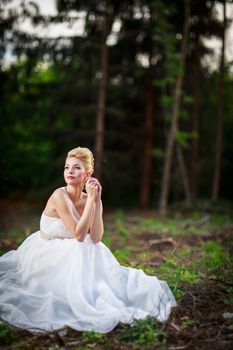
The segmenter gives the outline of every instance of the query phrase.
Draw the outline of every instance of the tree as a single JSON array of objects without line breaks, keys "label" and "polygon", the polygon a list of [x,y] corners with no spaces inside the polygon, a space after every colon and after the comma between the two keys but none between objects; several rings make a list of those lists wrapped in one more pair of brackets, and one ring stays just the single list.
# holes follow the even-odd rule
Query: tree
[{"label": "tree", "polygon": [[140,206],[143,208],[147,208],[149,204],[150,194],[151,175],[152,167],[152,161],[153,139],[153,124],[155,108],[155,99],[154,101],[155,93],[155,89],[151,84],[146,91],[146,96],[145,121],[144,148],[143,152],[142,173],[141,179],[140,198]]},{"label": "tree", "polygon": [[201,34],[197,33],[195,43],[195,49],[193,67],[193,75],[194,83],[193,81],[194,89],[194,103],[192,115],[192,130],[193,136],[191,144],[191,160],[190,175],[191,199],[196,201],[197,193],[198,169],[199,142],[199,134],[200,112],[200,75],[201,65],[200,58],[201,60],[200,49],[200,35]]},{"label": "tree", "polygon": [[225,43],[226,21],[227,23],[226,14],[226,0],[223,0],[223,17],[222,40],[222,45],[220,62],[219,75],[219,82],[218,86],[219,94],[219,100],[217,117],[216,126],[216,138],[215,159],[215,163],[213,183],[212,192],[212,200],[217,200],[219,195],[220,180],[221,168],[222,146],[222,134],[224,114],[224,81],[225,59]]},{"label": "tree", "polygon": [[108,68],[109,52],[107,44],[107,38],[110,32],[112,23],[112,5],[107,1],[102,4],[103,8],[102,11],[103,15],[102,22],[101,38],[100,61],[100,78],[98,98],[97,112],[96,123],[96,129],[95,152],[95,174],[97,178],[101,179],[102,169],[102,163],[104,147],[104,134],[105,120],[106,98],[107,90],[108,72]]},{"label": "tree", "polygon": [[202,108],[202,83],[205,78],[204,75],[206,70],[203,66],[201,62],[206,56],[207,54],[211,54],[214,52],[205,46],[203,38],[207,38],[214,35],[219,37],[221,30],[221,26],[219,21],[216,17],[215,10],[215,3],[204,0],[198,0],[192,3],[192,23],[190,27],[190,42],[189,55],[187,59],[187,69],[192,72],[192,80],[187,75],[186,82],[190,89],[191,93],[193,96],[193,103],[192,110],[190,110],[191,118],[191,133],[192,137],[191,142],[190,169],[189,173],[191,196],[192,201],[196,200],[198,192],[199,173],[200,167],[200,145],[202,136],[201,131],[201,118],[203,114]]},{"label": "tree", "polygon": [[181,72],[177,77],[174,92],[174,102],[172,114],[172,118],[169,132],[168,137],[165,157],[163,173],[162,180],[162,189],[159,208],[160,214],[162,217],[166,216],[167,212],[168,199],[170,184],[171,169],[173,153],[176,135],[178,128],[178,124],[180,109],[181,97],[183,80],[184,74],[185,62],[187,51],[189,33],[190,19],[190,0],[185,0],[185,17],[183,35],[182,45],[181,52]]}]

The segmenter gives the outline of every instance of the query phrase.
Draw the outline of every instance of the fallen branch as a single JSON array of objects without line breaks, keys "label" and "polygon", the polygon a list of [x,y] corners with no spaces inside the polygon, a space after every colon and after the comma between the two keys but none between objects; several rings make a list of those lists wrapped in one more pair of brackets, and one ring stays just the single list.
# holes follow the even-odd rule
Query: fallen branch
[{"label": "fallen branch", "polygon": [[192,341],[190,341],[190,342],[184,345],[180,346],[174,346],[167,348],[170,350],[181,350],[189,348],[190,344],[191,346]]},{"label": "fallen branch", "polygon": [[173,322],[170,322],[170,326],[173,327],[176,331],[180,332],[181,331],[180,327]]},{"label": "fallen branch", "polygon": [[166,243],[170,243],[171,244],[175,247],[176,247],[176,242],[172,239],[174,238],[168,237],[167,238],[163,238],[154,240],[149,240],[148,243],[147,242],[149,248],[153,245],[157,245]]},{"label": "fallen branch", "polygon": [[194,227],[199,228],[203,226],[208,222],[210,221],[210,215],[207,215],[205,216],[199,220],[197,221],[190,220],[182,224],[182,227],[185,228]]}]

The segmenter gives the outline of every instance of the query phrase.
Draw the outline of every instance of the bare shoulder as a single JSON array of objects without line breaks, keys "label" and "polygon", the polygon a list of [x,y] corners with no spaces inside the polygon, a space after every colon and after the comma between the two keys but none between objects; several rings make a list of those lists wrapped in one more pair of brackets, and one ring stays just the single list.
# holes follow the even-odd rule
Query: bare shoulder
[{"label": "bare shoulder", "polygon": [[63,203],[67,202],[66,201],[64,190],[61,189],[63,188],[59,188],[55,190],[54,191],[49,198],[45,207],[45,209],[44,211],[46,215],[54,217],[59,217],[58,213],[57,212],[57,208],[61,205],[63,206],[62,202]]},{"label": "bare shoulder", "polygon": [[65,194],[64,187],[59,187],[61,188],[58,188],[55,190],[54,191],[51,196],[51,197],[56,198],[60,198],[65,196]]},{"label": "bare shoulder", "polygon": [[52,203],[61,202],[59,201],[63,200],[61,201],[66,200],[66,194],[63,188],[61,187],[62,188],[57,188],[51,195],[48,201]]}]

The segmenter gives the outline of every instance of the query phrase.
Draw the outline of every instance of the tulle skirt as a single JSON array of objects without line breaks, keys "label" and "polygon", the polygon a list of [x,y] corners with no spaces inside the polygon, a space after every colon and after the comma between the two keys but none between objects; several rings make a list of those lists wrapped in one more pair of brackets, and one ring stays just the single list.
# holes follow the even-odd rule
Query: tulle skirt
[{"label": "tulle skirt", "polygon": [[40,230],[31,235],[15,250],[8,252],[0,258],[0,318],[18,327],[27,329],[33,332],[49,331],[68,326],[77,330],[91,330],[103,333],[110,332],[119,322],[130,324],[136,319],[142,319],[149,315],[153,316],[162,322],[168,319],[172,307],[176,305],[175,299],[166,282],[158,280],[155,276],[148,276],[142,270],[121,266],[110,251],[102,242],[94,244],[88,234],[84,242],[80,242],[75,239],[58,239],[46,240],[41,238]]}]

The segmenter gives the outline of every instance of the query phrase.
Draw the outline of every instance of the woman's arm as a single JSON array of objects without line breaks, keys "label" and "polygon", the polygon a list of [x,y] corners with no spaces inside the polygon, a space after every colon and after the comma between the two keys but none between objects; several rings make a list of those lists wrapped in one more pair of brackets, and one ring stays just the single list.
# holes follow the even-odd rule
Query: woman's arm
[{"label": "woman's arm", "polygon": [[77,240],[82,241],[84,240],[89,229],[91,224],[93,211],[94,209],[95,201],[98,191],[95,185],[88,183],[86,187],[87,193],[87,198],[84,210],[82,215],[79,220],[74,216],[73,211],[72,205],[73,205],[69,199],[64,191],[60,190],[55,191],[53,197],[54,207],[65,226],[70,233],[74,235]]},{"label": "woman's arm", "polygon": [[96,243],[100,242],[102,238],[104,232],[103,217],[102,218],[103,212],[103,207],[101,198],[102,192],[102,187],[99,182],[96,178],[91,177],[90,180],[93,184],[97,185],[98,191],[98,193],[96,197],[95,202],[93,213],[93,215],[90,228],[90,235],[93,242]]},{"label": "woman's arm", "polygon": [[102,203],[101,198],[98,198],[95,202],[94,212],[93,217],[91,224],[90,231],[90,236],[93,242],[96,243],[100,242],[102,238],[104,232],[103,219],[102,217],[103,213],[103,207]]}]

